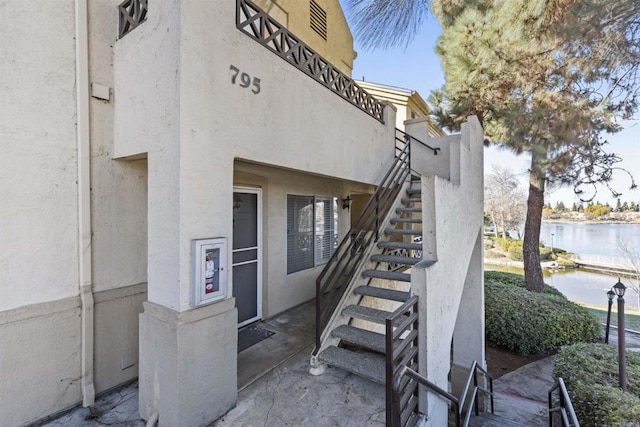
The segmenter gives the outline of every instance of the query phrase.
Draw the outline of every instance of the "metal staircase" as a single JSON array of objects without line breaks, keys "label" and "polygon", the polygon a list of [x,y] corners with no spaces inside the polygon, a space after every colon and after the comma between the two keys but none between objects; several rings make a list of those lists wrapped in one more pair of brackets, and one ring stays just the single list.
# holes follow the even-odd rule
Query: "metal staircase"
[{"label": "metal staircase", "polygon": [[411,282],[410,267],[420,261],[422,251],[421,204],[419,179],[413,177],[406,188],[398,206],[391,213],[388,223],[368,257],[368,261],[358,277],[354,279],[355,285],[352,291],[354,297],[352,303],[342,307],[336,326],[331,328],[329,334],[333,342],[317,354],[317,362],[340,368],[378,383],[385,384],[385,334],[379,332],[387,319],[399,305],[409,299],[410,293],[406,284]]}]

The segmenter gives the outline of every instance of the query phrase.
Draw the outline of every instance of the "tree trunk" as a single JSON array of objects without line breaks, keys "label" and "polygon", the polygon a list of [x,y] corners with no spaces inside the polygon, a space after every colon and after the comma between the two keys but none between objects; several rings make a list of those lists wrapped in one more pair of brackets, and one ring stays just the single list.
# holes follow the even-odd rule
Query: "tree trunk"
[{"label": "tree trunk", "polygon": [[498,233],[498,229],[497,224],[494,213],[492,212],[490,212],[491,218],[494,228],[494,233],[496,238],[500,237],[499,236]]},{"label": "tree trunk", "polygon": [[531,291],[536,292],[542,292],[544,289],[542,270],[540,263],[540,258],[539,247],[542,212],[544,205],[544,192],[545,176],[543,164],[546,157],[546,153],[537,153],[533,150],[531,160],[529,193],[527,204],[527,212],[525,226],[523,247],[524,267],[526,288]]}]

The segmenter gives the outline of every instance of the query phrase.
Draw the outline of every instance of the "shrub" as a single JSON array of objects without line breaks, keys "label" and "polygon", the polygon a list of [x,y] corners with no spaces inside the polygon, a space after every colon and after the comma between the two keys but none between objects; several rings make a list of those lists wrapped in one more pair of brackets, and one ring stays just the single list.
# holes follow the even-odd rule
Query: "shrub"
[{"label": "shrub", "polygon": [[547,247],[545,247],[541,245],[540,250],[540,259],[543,260],[549,259],[551,254],[551,248]]},{"label": "shrub", "polygon": [[579,421],[582,426],[617,426],[640,425],[640,353],[626,351],[627,392],[623,392],[618,386],[617,348],[601,344],[577,344],[570,346],[565,346],[559,351],[554,363],[553,378],[563,377]]},{"label": "shrub", "polygon": [[485,300],[486,334],[487,339],[497,345],[526,356],[544,353],[554,350],[563,345],[586,341],[592,341],[599,337],[601,328],[596,318],[584,308],[568,300],[558,291],[546,285],[544,293],[530,292],[524,288],[524,278],[515,274],[488,272],[485,275]]},{"label": "shrub", "polygon": [[[486,271],[484,274],[485,282],[496,282],[507,285],[517,286],[521,288],[526,289],[526,285],[524,276],[520,274],[496,271]],[[545,283],[543,293],[548,294],[559,296],[563,298],[567,298],[559,290],[552,286]]]}]

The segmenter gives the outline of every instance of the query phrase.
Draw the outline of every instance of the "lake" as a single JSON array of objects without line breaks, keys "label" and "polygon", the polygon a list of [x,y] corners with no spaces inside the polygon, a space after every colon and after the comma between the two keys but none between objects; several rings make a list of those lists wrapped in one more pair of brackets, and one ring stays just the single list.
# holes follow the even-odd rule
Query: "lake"
[{"label": "lake", "polygon": [[624,257],[624,255],[617,250],[617,241],[620,239],[634,239],[638,242],[636,246],[640,248],[640,224],[633,224],[625,223],[621,224],[601,223],[551,223],[543,222],[541,226],[540,240],[546,245],[550,247],[553,233],[553,246],[573,253],[610,256],[615,257]]},{"label": "lake", "polygon": [[[619,276],[600,273],[595,271],[584,269],[576,269],[553,272],[546,270],[543,271],[545,283],[553,286],[559,290],[570,300],[581,303],[592,305],[607,306],[607,300],[606,293],[617,281]],[[625,301],[627,305],[636,308],[638,307],[638,301],[636,292],[632,289],[628,288],[625,295]],[[505,271],[520,274],[524,274],[522,269],[513,267],[509,267],[486,265],[485,270]],[[622,277],[620,281],[628,287],[632,285],[636,286],[637,282],[634,279]]]},{"label": "lake", "polygon": [[[546,245],[551,246],[551,234],[553,233],[553,246],[573,253],[610,256],[615,257],[625,256],[616,249],[616,242],[620,239],[633,239],[636,243],[636,248],[640,248],[640,224],[582,223],[549,223],[543,222],[541,229],[541,241]],[[566,295],[570,300],[586,304],[607,306],[606,292],[618,281],[618,276],[585,269],[563,270],[555,272],[544,271],[544,279],[546,283],[555,287]],[[625,297],[626,304],[632,307],[638,307],[637,294],[633,289],[627,289]],[[486,266],[488,270],[506,271],[523,274],[523,269],[508,268],[493,266]],[[635,279],[623,276],[621,282],[628,287],[632,285],[637,288],[639,284]]]}]

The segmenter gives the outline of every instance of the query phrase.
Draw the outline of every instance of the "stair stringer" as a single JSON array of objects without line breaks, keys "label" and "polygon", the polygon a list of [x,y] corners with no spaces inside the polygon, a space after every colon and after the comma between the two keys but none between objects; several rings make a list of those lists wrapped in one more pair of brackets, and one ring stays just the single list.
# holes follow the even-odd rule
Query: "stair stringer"
[{"label": "stair stringer", "polygon": [[[478,326],[478,330],[484,332],[484,301],[482,289],[475,289],[482,296],[476,301],[462,301],[462,296],[467,286],[482,287],[482,269],[472,268],[482,256],[482,250],[477,251],[478,239],[482,249],[483,201],[483,139],[482,130],[477,118],[472,117],[463,125],[461,135],[442,138],[428,138],[426,123],[407,124],[407,132],[413,136],[441,149],[443,157],[439,160],[449,166],[430,173],[423,165],[412,163],[412,167],[422,172],[423,260],[411,269],[412,293],[419,296],[420,336],[420,372],[441,388],[448,389],[448,376],[450,369],[450,353],[454,330],[462,304],[465,316],[474,319]],[[447,404],[439,398],[422,392],[420,398],[420,412],[428,415],[431,425],[447,425]],[[479,355],[476,359],[484,366],[484,335],[482,335],[482,348],[469,350]],[[421,156],[413,156],[414,150],[423,148],[414,144],[412,148],[412,161]],[[481,277],[468,277],[469,271]]]},{"label": "stair stringer", "polygon": [[[330,346],[336,346],[340,343],[339,339],[332,336],[331,331],[339,326],[349,324],[351,318],[342,314],[343,309],[350,305],[358,305],[363,296],[353,293],[356,287],[370,283],[370,279],[362,277],[362,272],[367,269],[374,269],[377,263],[370,261],[370,256],[384,252],[374,241],[365,251],[363,255],[363,261],[357,268],[344,294],[330,318],[321,336],[320,347],[311,358],[311,367],[318,366],[317,355]],[[411,184],[407,179],[403,184],[387,215],[383,220],[379,228],[380,229],[379,240],[387,239],[384,231],[390,224],[390,220],[396,215],[395,211],[401,204],[402,197],[405,197],[406,191]]]}]

